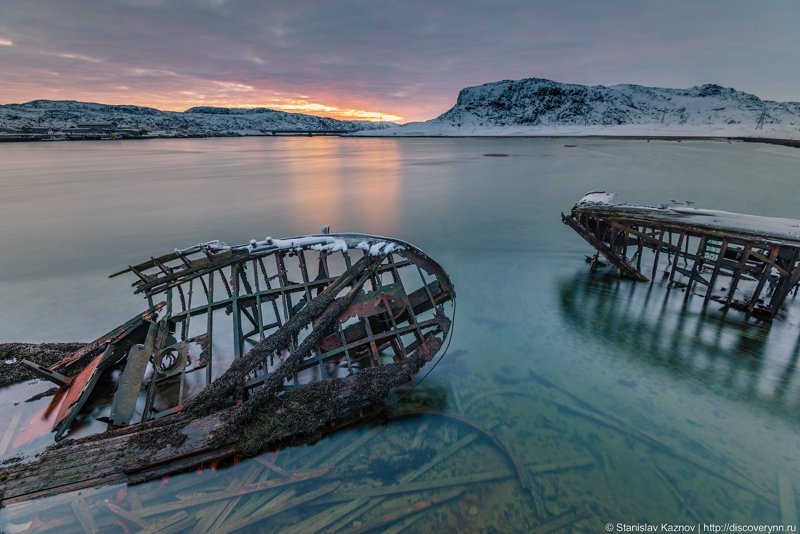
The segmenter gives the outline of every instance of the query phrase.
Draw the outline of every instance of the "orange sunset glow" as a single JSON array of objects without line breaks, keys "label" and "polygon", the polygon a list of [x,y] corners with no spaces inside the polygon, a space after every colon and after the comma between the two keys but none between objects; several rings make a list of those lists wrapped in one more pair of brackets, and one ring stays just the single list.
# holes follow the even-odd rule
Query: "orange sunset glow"
[{"label": "orange sunset glow", "polygon": [[[57,72],[46,72],[43,76],[50,79],[50,83],[40,82],[36,83],[24,82],[2,92],[6,103],[21,103],[36,99],[73,100],[118,105],[135,105],[169,111],[184,111],[192,107],[203,106],[234,108],[267,108],[292,113],[301,113],[346,120],[400,122],[405,119],[404,115],[383,111],[377,104],[372,108],[369,101],[343,98],[332,95],[313,96],[305,94],[291,94],[260,90],[253,85],[229,81],[194,79],[166,70],[134,68],[127,68],[126,72],[132,77],[118,83],[108,82],[86,78],[86,84],[82,84],[79,77],[68,78]],[[59,53],[52,56],[66,62],[90,63],[100,66],[104,61],[68,53]],[[160,90],[150,84],[158,79],[170,88],[174,86],[176,90]],[[66,85],[56,86],[51,82],[63,80]],[[0,89],[4,82],[0,80]]]}]

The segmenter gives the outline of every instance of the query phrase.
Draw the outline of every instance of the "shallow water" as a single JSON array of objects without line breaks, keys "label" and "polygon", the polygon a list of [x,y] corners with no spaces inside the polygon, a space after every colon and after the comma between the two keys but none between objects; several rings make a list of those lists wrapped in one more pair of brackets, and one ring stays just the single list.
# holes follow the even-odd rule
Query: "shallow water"
[{"label": "shallow water", "polygon": [[[355,527],[523,531],[542,524],[579,531],[600,531],[606,523],[702,523],[779,524],[800,492],[800,380],[795,369],[800,352],[800,316],[795,302],[770,325],[727,312],[664,287],[620,280],[611,272],[590,273],[583,259],[592,249],[559,220],[581,194],[593,189],[615,191],[630,202],[694,201],[701,207],[797,219],[796,186],[800,177],[800,150],[744,143],[531,139],[411,139],[245,138],[111,142],[5,144],[0,149],[0,341],[90,341],[145,307],[124,280],[106,275],[151,256],[213,238],[237,244],[253,238],[311,233],[328,223],[334,231],[358,231],[394,236],[420,246],[449,271],[458,293],[457,318],[450,353],[419,386],[393,404],[389,412],[434,412],[386,422],[379,418],[331,435],[313,444],[262,456],[286,472],[305,472],[335,460],[336,470],[295,486],[298,495],[329,492],[285,511],[264,506],[286,489],[264,487],[284,475],[256,461],[136,486],[81,492],[89,511],[105,529],[121,518],[100,503],[106,498],[152,522],[177,517],[178,505],[241,485],[256,490],[233,500],[219,492],[213,503],[186,507],[176,526],[218,529],[249,517],[257,523],[241,528],[282,531],[295,524],[306,530]],[[56,518],[59,530],[80,529],[71,495],[0,512],[0,522],[21,525]],[[5,425],[22,425],[48,402],[12,404],[51,386],[25,383],[4,391]],[[444,488],[393,493],[378,503],[375,486],[442,480],[462,476]],[[374,523],[389,513],[386,526]]]}]

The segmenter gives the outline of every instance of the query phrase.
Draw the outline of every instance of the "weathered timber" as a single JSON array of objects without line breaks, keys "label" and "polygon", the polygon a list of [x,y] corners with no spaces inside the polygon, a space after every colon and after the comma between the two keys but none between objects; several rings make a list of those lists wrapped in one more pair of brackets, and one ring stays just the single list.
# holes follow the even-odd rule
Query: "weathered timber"
[{"label": "weathered timber", "polygon": [[[451,328],[451,318],[445,305],[455,299],[453,286],[444,270],[424,253],[403,241],[361,234],[328,234],[285,239],[271,239],[230,247],[216,241],[156,258],[125,270],[137,276],[134,285],[152,304],[154,295],[165,300],[45,369],[53,378],[65,372],[57,404],[56,437],[64,436],[85,406],[108,402],[112,412],[106,432],[57,444],[29,463],[13,462],[0,469],[0,495],[7,504],[94,486],[141,482],[227,458],[253,455],[286,443],[308,440],[360,419],[386,399],[393,388],[405,384],[442,349]],[[232,516],[240,500],[235,496],[207,508],[202,515],[179,519],[174,525],[216,530]],[[110,400],[95,386],[117,369],[122,375]],[[201,391],[187,382],[189,374],[205,368],[206,385]],[[267,480],[258,469],[247,480],[280,485],[280,480]],[[148,508],[147,504],[138,503],[137,517]],[[318,262],[310,261],[310,253],[319,253]],[[206,313],[206,321],[194,318]]]},{"label": "weathered timber", "polygon": [[111,416],[112,424],[116,426],[123,426],[128,424],[132,418],[138,396],[144,377],[145,372],[155,344],[156,324],[151,322],[144,345],[136,345],[129,351],[127,362],[120,378],[119,385],[111,409]]},{"label": "weathered timber", "polygon": [[401,510],[386,514],[357,528],[348,531],[352,534],[359,534],[374,531],[379,531],[384,527],[407,517],[421,512],[444,503],[454,500],[463,495],[467,490],[467,488],[457,488],[435,496],[421,500]]},{"label": "weathered timber", "polygon": [[488,471],[465,475],[401,484],[371,487],[364,489],[357,488],[353,489],[348,489],[347,493],[335,494],[321,500],[320,503],[332,503],[348,501],[355,499],[406,494],[458,486],[473,486],[480,483],[495,482],[510,480],[515,478],[515,473],[508,471]]},{"label": "weathered timber", "polygon": [[[563,412],[580,417],[642,442],[655,451],[660,452],[701,470],[719,479],[745,490],[770,502],[775,501],[775,495],[767,488],[758,483],[729,463],[725,472],[716,465],[701,456],[690,451],[681,451],[676,449],[657,437],[611,414],[598,409],[570,391],[558,385],[541,375],[531,370],[528,376],[548,388],[558,392],[567,398],[569,402],[559,401],[555,395],[547,401],[557,406]],[[529,389],[510,387],[504,387],[480,396],[478,400],[495,395],[514,395],[529,396],[533,395]],[[471,403],[465,407],[466,412],[475,403]],[[442,414],[444,416],[453,418],[455,416]]]},{"label": "weathered timber", "polygon": [[265,520],[273,516],[315,500],[334,491],[339,487],[340,483],[334,482],[322,486],[316,489],[295,497],[285,498],[280,500],[276,499],[265,506],[249,514],[239,517],[237,520],[223,523],[216,528],[213,532],[226,533],[235,531]]},{"label": "weathered timber", "polygon": [[124,519],[133,525],[143,529],[151,526],[145,521],[129,511],[124,509],[110,501],[106,500],[101,502],[100,504],[114,514]]},{"label": "weathered timber", "polygon": [[82,496],[78,495],[70,503],[73,510],[85,532],[94,534],[98,532],[98,527],[91,512]]},{"label": "weathered timber", "polygon": [[[654,283],[658,269],[663,269],[669,288],[677,287],[684,288],[688,297],[696,287],[703,287],[699,295],[730,307],[770,319],[778,313],[786,297],[800,283],[800,221],[740,214],[695,208],[675,203],[653,207],[614,203],[612,194],[595,190],[582,197],[567,215],[562,214],[562,220],[606,258],[625,277],[648,282],[644,272],[650,272],[650,283]],[[666,265],[658,264],[663,252],[670,258]],[[678,236],[677,244],[672,243],[672,235]],[[629,261],[634,255],[636,260],[635,266]],[[723,288],[720,279],[727,279]]]},{"label": "weathered timber", "polygon": [[[376,506],[385,500],[385,497],[365,497],[354,499],[349,503],[320,513],[287,530],[287,533],[297,534],[310,531],[318,532],[335,522],[348,524],[361,515],[367,508]],[[443,460],[451,456],[477,439],[478,434],[469,434],[458,441],[446,450],[441,452],[422,466],[400,478],[401,483],[411,482],[437,465]]]},{"label": "weathered timber", "polygon": [[[364,370],[353,376],[311,383],[304,387],[286,392],[262,407],[263,415],[249,426],[238,431],[224,426],[224,420],[234,414],[239,407],[234,407],[200,418],[191,418],[178,414],[145,424],[135,433],[128,427],[79,440],[65,442],[45,452],[36,461],[8,466],[0,472],[5,478],[0,484],[6,504],[93,486],[147,480],[185,469],[222,454],[229,456],[237,452],[254,453],[295,439],[312,436],[357,419],[365,408],[384,398],[391,389],[409,381],[442,344],[440,339],[431,337],[404,361]],[[65,476],[64,465],[71,465],[69,476]],[[228,428],[225,434],[217,434],[221,428]]]}]

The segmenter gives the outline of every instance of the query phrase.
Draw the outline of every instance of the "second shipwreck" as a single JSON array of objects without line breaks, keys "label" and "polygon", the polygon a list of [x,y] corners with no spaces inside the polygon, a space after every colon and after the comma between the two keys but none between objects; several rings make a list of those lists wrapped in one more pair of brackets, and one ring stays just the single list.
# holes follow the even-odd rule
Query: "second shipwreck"
[{"label": "second shipwreck", "polygon": [[800,220],[773,218],[697,208],[673,202],[655,207],[615,203],[613,194],[602,191],[593,191],[581,198],[568,215],[562,214],[562,220],[597,250],[593,263],[600,254],[619,270],[621,275],[635,280],[653,282],[660,271],[669,288],[677,287],[686,288],[687,295],[696,292],[708,300],[770,319],[777,314],[789,294],[797,289],[800,278]]}]

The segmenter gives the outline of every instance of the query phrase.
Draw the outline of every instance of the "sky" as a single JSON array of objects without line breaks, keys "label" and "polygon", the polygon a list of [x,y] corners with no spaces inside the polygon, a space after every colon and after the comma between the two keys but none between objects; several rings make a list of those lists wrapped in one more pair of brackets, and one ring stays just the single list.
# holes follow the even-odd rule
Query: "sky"
[{"label": "sky", "polygon": [[460,88],[506,79],[537,78],[592,85],[636,84],[666,87],[689,87],[711,82],[749,92],[767,100],[800,101],[800,0],[423,0],[0,0],[0,103],[19,103],[41,98],[141,105],[179,112],[193,106],[262,107],[341,118],[407,122],[434,118],[454,105]]}]

